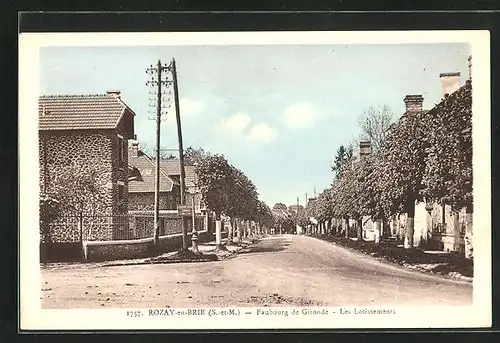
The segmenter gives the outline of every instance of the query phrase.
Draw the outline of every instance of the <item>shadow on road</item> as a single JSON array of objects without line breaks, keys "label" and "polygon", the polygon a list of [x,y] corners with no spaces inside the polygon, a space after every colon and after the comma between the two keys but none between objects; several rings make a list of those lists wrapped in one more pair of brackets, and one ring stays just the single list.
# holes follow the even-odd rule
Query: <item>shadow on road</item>
[{"label": "shadow on road", "polygon": [[271,239],[265,239],[254,245],[241,250],[240,254],[258,253],[277,252],[282,251],[287,249],[291,244],[291,240],[284,238],[275,238]]}]

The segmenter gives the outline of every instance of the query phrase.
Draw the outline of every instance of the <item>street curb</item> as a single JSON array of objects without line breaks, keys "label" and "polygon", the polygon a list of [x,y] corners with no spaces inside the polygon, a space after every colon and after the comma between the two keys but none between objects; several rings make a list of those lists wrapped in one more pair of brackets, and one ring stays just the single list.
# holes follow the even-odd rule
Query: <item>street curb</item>
[{"label": "street curb", "polygon": [[377,260],[397,266],[403,267],[410,270],[417,271],[421,273],[438,277],[448,280],[456,280],[469,283],[473,283],[473,278],[465,276],[457,272],[450,272],[446,274],[439,273],[423,268],[417,266],[406,262],[400,263],[388,259],[384,256],[374,256],[369,253],[366,253],[360,250],[342,245],[335,242],[332,242],[325,240],[312,236],[307,236],[309,237],[320,240],[324,242],[332,244],[349,250]]}]

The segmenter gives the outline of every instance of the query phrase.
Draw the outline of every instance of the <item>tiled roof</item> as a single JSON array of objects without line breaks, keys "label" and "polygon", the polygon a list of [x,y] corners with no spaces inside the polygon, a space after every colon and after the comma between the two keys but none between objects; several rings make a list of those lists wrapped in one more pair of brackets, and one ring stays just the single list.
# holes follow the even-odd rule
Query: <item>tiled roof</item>
[{"label": "tiled roof", "polygon": [[290,218],[291,214],[287,211],[280,209],[271,209],[271,212],[277,216],[285,219]]},{"label": "tiled roof", "polygon": [[[160,164],[161,169],[169,176],[180,176],[180,161],[177,159],[167,159],[161,161]],[[195,167],[191,165],[184,165],[185,173],[185,179],[186,187],[191,187],[195,186],[196,178]]]},{"label": "tiled roof", "polygon": [[39,130],[61,130],[84,129],[112,129],[116,127],[126,109],[133,114],[135,113],[118,97],[110,94],[98,94],[96,95],[48,95],[39,97]]},{"label": "tiled roof", "polygon": [[[136,178],[129,178],[128,187],[129,193],[155,192],[155,166],[154,161],[144,154],[141,154],[137,157],[129,155],[129,165],[137,169],[139,173]],[[171,192],[174,183],[172,179],[168,177],[165,173],[160,173],[160,192]]]}]

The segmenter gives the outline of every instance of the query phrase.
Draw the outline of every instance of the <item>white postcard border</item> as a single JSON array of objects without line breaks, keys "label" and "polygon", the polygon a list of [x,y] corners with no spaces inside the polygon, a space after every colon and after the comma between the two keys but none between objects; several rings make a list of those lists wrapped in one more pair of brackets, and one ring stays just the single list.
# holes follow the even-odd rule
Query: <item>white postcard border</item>
[{"label": "white postcard border", "polygon": [[[491,222],[490,73],[490,40],[488,31],[355,31],[349,32],[216,32],[198,33],[194,32],[174,33],[21,33],[19,41],[19,178],[20,216],[19,220],[20,304],[20,328],[28,330],[165,329],[241,329],[260,328],[419,328],[442,327],[488,327],[491,323]],[[419,306],[385,307],[395,309],[396,315],[343,315],[317,315],[259,316],[255,315],[257,308],[252,309],[253,315],[239,315],[199,318],[191,316],[145,316],[138,318],[127,317],[126,312],[135,309],[50,310],[41,308],[41,280],[39,264],[38,201],[39,180],[38,173],[38,131],[37,122],[39,86],[39,52],[42,47],[69,46],[150,46],[173,45],[264,45],[287,44],[406,44],[411,43],[470,43],[473,58],[472,77],[474,81],[473,100],[473,121],[474,235],[475,259],[473,289],[473,306],[441,306],[425,307]],[[341,308],[326,308],[338,313]],[[248,308],[234,308],[243,311]],[[296,307],[299,312],[304,308]]]}]

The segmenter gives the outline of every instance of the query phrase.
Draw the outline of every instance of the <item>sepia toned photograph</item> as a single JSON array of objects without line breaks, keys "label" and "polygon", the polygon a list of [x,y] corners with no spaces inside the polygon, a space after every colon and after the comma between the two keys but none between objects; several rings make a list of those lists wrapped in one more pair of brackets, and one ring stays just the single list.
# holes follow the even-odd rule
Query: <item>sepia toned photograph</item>
[{"label": "sepia toned photograph", "polygon": [[33,39],[35,48],[25,50],[27,59],[35,60],[36,74],[20,73],[20,83],[32,86],[20,111],[32,120],[19,122],[34,134],[21,152],[29,159],[29,168],[21,168],[21,183],[29,170],[29,206],[39,212],[21,226],[21,291],[30,289],[22,306],[37,307],[37,317],[24,320],[39,328],[56,328],[59,324],[47,318],[68,318],[71,310],[83,314],[76,328],[102,328],[106,317],[122,323],[108,328],[158,328],[379,327],[480,326],[488,323],[489,279],[490,198],[489,173],[489,97],[478,98],[478,90],[489,90],[488,50],[477,49],[477,41],[488,42],[488,36],[458,34],[430,40],[428,34],[409,36],[408,40],[382,39],[383,35],[349,41],[342,34],[314,43],[315,34],[285,44],[266,39],[262,33],[250,33],[226,42],[200,38],[143,41],[137,36],[108,43],[67,35],[68,44]]}]

